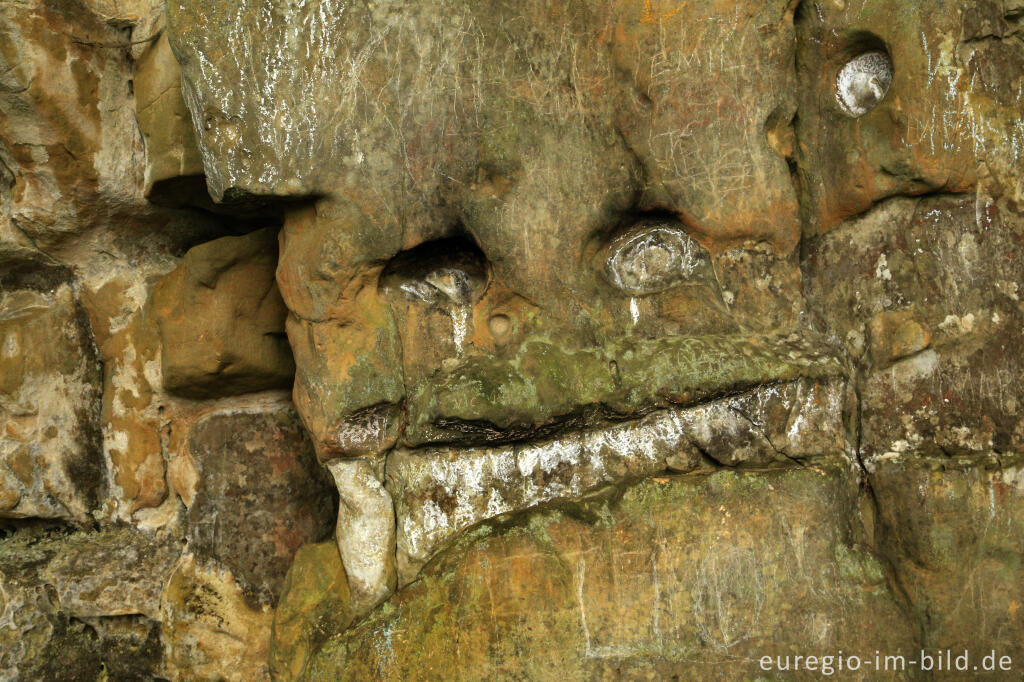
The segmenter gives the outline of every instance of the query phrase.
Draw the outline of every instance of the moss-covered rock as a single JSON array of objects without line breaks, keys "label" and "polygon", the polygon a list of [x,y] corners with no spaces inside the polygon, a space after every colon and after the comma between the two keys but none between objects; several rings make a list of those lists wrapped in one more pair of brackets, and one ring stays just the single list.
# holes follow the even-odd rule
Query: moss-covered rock
[{"label": "moss-covered rock", "polygon": [[[630,488],[587,520],[567,512],[541,512],[516,519],[513,524],[482,526],[427,568],[423,576],[354,628],[325,642],[308,666],[308,680],[355,679],[615,679],[654,676],[728,680],[758,677],[760,656],[884,650],[912,655],[918,645],[913,624],[901,610],[888,584],[884,565],[865,547],[857,519],[858,492],[842,468],[826,467],[757,473],[729,472],[654,479]],[[859,679],[879,679],[866,671]]]},{"label": "moss-covered rock", "polygon": [[278,680],[298,680],[308,658],[326,639],[346,629],[352,619],[349,603],[349,592],[347,580],[336,543],[334,541],[302,546],[298,552],[286,578],[281,599],[275,613],[270,655],[272,677]]}]

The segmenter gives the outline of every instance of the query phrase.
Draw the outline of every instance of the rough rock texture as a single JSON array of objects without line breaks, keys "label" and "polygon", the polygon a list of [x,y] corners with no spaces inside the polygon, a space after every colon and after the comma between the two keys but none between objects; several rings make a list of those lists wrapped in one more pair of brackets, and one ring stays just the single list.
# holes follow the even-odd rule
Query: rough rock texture
[{"label": "rough rock texture", "polygon": [[846,343],[852,355],[864,353],[862,454],[869,459],[891,453],[915,452],[956,454],[1019,451],[1024,447],[1024,429],[1016,387],[1024,377],[1019,345],[1024,316],[1017,295],[1018,282],[1024,281],[1024,265],[1018,249],[1024,226],[1013,213],[978,205],[982,197],[895,198],[819,240],[807,262],[809,297],[834,336]]},{"label": "rough rock texture", "polygon": [[189,438],[192,457],[196,464],[198,481],[189,511],[189,547],[198,557],[211,558],[230,571],[244,591],[247,603],[253,608],[276,605],[286,573],[296,550],[302,545],[330,537],[335,518],[334,499],[325,473],[318,467],[311,446],[290,406],[261,412],[217,412],[202,418],[193,428]]},{"label": "rough rock texture", "polygon": [[384,485],[384,460],[380,458],[376,460],[364,459],[332,462],[328,467],[335,481],[339,495],[339,500],[336,538],[342,562],[346,572],[353,615],[363,615],[388,597],[395,590],[396,576],[395,539],[395,512],[391,495]]},{"label": "rough rock texture", "polygon": [[114,678],[150,679],[162,674],[163,646],[159,637],[160,597],[178,551],[172,538],[152,537],[125,528],[98,533],[46,533],[6,539],[0,546],[0,677],[7,679],[57,679],[96,680],[103,668]]},{"label": "rough rock texture", "polygon": [[[910,462],[887,462],[880,464],[872,479],[882,523],[886,529],[887,554],[893,558],[901,586],[908,594],[917,617],[929,623],[923,644],[931,648],[960,650],[974,647],[979,640],[1015,659],[1023,654],[1019,609],[1021,603],[1022,471],[1020,464],[993,458],[978,467],[968,460],[950,461],[944,458],[925,458]],[[969,630],[962,625],[973,624]]]},{"label": "rough rock texture", "polygon": [[[1021,104],[1019,64],[1024,63],[1024,49],[1008,21],[1014,9],[997,0],[965,1],[928,0],[895,8],[889,1],[869,0],[854,7],[841,3],[805,4],[799,24],[799,69],[810,77],[804,85],[796,130],[799,141],[800,178],[809,195],[804,205],[807,231],[813,234],[827,231],[842,219],[867,211],[879,199],[900,194],[968,193],[975,189],[988,159],[1011,151],[1013,165],[1019,164],[1020,145],[1024,138],[1024,125],[1016,114]],[[836,106],[834,75],[844,61],[866,50],[881,48],[891,60],[894,79],[885,98],[867,114],[853,119]]]},{"label": "rough rock texture", "polygon": [[[911,653],[918,646],[913,628],[887,585],[884,566],[861,545],[859,533],[846,523],[855,504],[856,490],[842,470],[826,469],[761,473],[726,473],[649,481],[627,489],[621,498],[578,509],[529,515],[505,526],[482,527],[370,618],[324,644],[308,665],[308,679],[615,679],[619,676],[727,680],[753,676],[760,653],[836,649]],[[869,673],[853,679],[880,679]]]},{"label": "rough rock texture", "polygon": [[46,289],[19,288],[16,276],[6,280],[0,294],[0,517],[64,519],[84,523],[98,506],[105,487],[106,479],[99,448],[100,369],[93,341],[74,291],[66,283],[54,282]]},{"label": "rough rock texture", "polygon": [[155,314],[158,318],[162,348],[162,373],[164,388],[170,392],[193,398],[209,398],[290,386],[294,369],[292,356],[284,337],[285,309],[274,278],[277,259],[277,236],[273,229],[269,228],[238,237],[227,237],[200,245],[189,251],[179,266],[162,281],[154,295]]},{"label": "rough rock texture", "polygon": [[[432,0],[424,2],[313,0],[10,0],[0,3],[0,679],[818,679],[816,670],[763,671],[760,656],[895,655],[954,648],[1012,657],[1008,680],[1021,676],[1021,556],[1024,180],[1024,0],[717,0]],[[908,668],[844,675],[862,679],[945,679],[907,663]]]},{"label": "rough rock texture", "polygon": [[165,662],[171,679],[269,680],[269,650],[273,612],[267,607],[253,609],[248,606],[246,597],[228,573],[211,566],[204,566],[187,553],[178,564],[165,587],[161,604],[161,619],[165,625],[162,637],[166,647]]},{"label": "rough rock texture", "polygon": [[[141,144],[132,134],[134,113],[121,91],[130,79],[130,66],[124,54],[132,33],[128,25],[114,26],[80,0],[58,3],[5,3],[0,10],[0,30],[2,36],[3,105],[0,109],[0,146],[5,174],[10,174],[5,221],[12,233],[7,239],[35,246],[49,244],[87,229],[133,203],[132,186],[123,180],[141,171]],[[121,50],[103,48],[107,44],[123,46]]]}]

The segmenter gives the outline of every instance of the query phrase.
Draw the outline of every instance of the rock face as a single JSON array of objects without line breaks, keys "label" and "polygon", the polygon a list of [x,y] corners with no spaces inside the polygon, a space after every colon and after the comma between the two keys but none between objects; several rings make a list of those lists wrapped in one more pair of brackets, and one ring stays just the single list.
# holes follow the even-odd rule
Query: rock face
[{"label": "rock face", "polygon": [[711,4],[670,0],[374,0],[21,0],[0,4],[0,678],[105,680],[494,679],[946,679],[954,670],[927,671],[920,651],[1008,657],[1014,677],[1024,660],[1021,485],[1024,462],[1024,259],[1024,2],[1020,0],[724,0]]},{"label": "rock face", "polygon": [[283,594],[274,618],[272,646],[270,657],[272,678],[277,679],[293,679],[300,675],[311,653],[331,635],[344,631],[352,619],[347,578],[336,543],[332,542],[306,545],[297,552],[285,583]]},{"label": "rock face", "polygon": [[161,605],[161,619],[167,625],[163,637],[166,647],[165,662],[172,679],[195,679],[262,680],[269,679],[268,651],[270,644],[272,614],[268,608],[251,608],[241,590],[229,575],[213,567],[197,564],[193,556],[185,555],[177,566],[165,588]]},{"label": "rock face", "polygon": [[[881,650],[911,654],[918,646],[909,622],[888,588],[882,563],[861,548],[846,522],[856,495],[843,471],[791,470],[769,474],[723,473],[649,481],[627,489],[619,501],[597,501],[584,508],[532,514],[509,526],[481,527],[378,613],[322,646],[305,670],[309,679],[613,679],[628,671],[630,676],[733,680],[755,674],[761,653],[811,650]],[[876,679],[871,671],[859,679]]]},{"label": "rock face", "polygon": [[87,229],[133,203],[133,189],[129,180],[140,170],[141,148],[132,132],[134,112],[121,90],[132,76],[126,55],[131,33],[126,24],[109,23],[82,0],[57,3],[5,3],[0,12],[0,32],[4,37],[0,54],[3,75],[0,114],[0,148],[4,160],[6,220],[13,229],[9,239],[29,245],[50,245]]},{"label": "rock face", "polygon": [[[146,146],[145,194],[153,201],[181,204],[202,200],[203,168],[190,115],[182,98],[180,69],[173,55],[166,33],[162,33],[139,60],[138,73],[134,80],[139,124]],[[190,189],[192,196],[184,196]]]},{"label": "rock face", "polygon": [[1009,350],[1019,344],[1022,315],[1015,284],[1024,277],[1024,265],[1016,249],[1024,229],[1012,213],[1003,215],[992,198],[974,197],[896,198],[820,240],[807,264],[809,297],[829,326],[829,332],[849,343],[863,338],[868,347],[860,362],[865,366],[862,453],[868,460],[892,453],[919,452],[925,454],[980,455],[994,451],[1022,451],[1024,432],[1016,391],[1006,388],[1024,378],[1020,355]]},{"label": "rock face", "polygon": [[290,386],[295,366],[284,336],[285,309],[274,278],[277,240],[275,230],[266,229],[238,237],[227,237],[200,245],[189,251],[178,268],[161,282],[154,296],[155,313],[158,317],[162,348],[162,372],[164,387],[170,392],[193,398],[217,397]]},{"label": "rock face", "polygon": [[600,488],[673,470],[680,473],[698,469],[704,462],[729,466],[786,464],[823,455],[845,455],[849,449],[844,441],[843,409],[845,396],[843,384],[817,385],[801,382],[749,393],[684,410],[654,412],[637,421],[557,437],[549,442],[465,449],[454,459],[450,448],[396,450],[387,461],[388,488],[395,499],[399,575],[403,583],[411,583],[421,568],[445,543],[483,520],[557,501],[579,499]]},{"label": "rock face", "polygon": [[[65,283],[55,282],[52,289],[17,288],[17,276],[8,280],[0,297],[0,474],[0,517],[62,519],[84,523],[98,506],[107,482],[99,442],[99,415],[101,387],[100,369],[87,321],[72,289]],[[51,276],[59,276],[59,271],[51,271]]]},{"label": "rock face", "polygon": [[5,679],[57,679],[96,680],[105,668],[111,676],[126,679],[151,679],[163,673],[163,648],[159,633],[161,591],[176,561],[176,546],[172,538],[152,537],[129,530],[110,531],[100,533],[50,534],[5,539],[0,548],[0,673]]},{"label": "rock face", "polygon": [[197,422],[189,437],[191,454],[197,466],[198,481],[189,513],[189,546],[197,556],[216,559],[221,566],[229,570],[244,591],[247,603],[254,608],[276,604],[287,571],[296,550],[302,545],[331,535],[335,517],[334,503],[327,477],[318,467],[311,447],[292,409],[281,409],[250,413],[228,412],[209,415]]}]

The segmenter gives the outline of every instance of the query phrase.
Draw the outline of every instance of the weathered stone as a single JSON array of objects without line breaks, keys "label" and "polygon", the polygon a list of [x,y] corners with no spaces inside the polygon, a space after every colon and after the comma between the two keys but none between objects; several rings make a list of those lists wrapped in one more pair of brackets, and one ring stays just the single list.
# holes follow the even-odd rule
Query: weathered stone
[{"label": "weathered stone", "polygon": [[22,535],[0,540],[0,675],[6,679],[97,679],[103,667],[112,674],[133,671],[143,679],[162,673],[162,649],[155,623],[159,617],[161,592],[177,558],[178,543],[168,537],[153,537],[126,529],[96,533]]},{"label": "weathered stone", "polygon": [[546,442],[454,450],[449,447],[394,451],[387,458],[388,490],[394,498],[397,521],[398,572],[402,585],[416,578],[421,567],[452,539],[481,521],[548,503],[574,501],[603,486],[619,485],[671,469],[680,470],[681,461],[688,459],[693,470],[702,460],[691,456],[696,452],[723,465],[769,465],[852,453],[844,437],[845,387],[839,381],[824,385],[802,382],[764,388],[688,409],[653,412],[639,420],[581,432],[565,434]]},{"label": "weathered stone", "polygon": [[931,334],[914,319],[913,314],[907,311],[884,311],[874,316],[869,324],[872,360],[876,366],[883,366],[888,362],[895,361],[922,351],[931,344]]},{"label": "weathered stone", "polygon": [[906,591],[916,617],[926,625],[923,644],[930,651],[945,650],[977,652],[982,641],[985,655],[994,650],[1001,656],[1010,656],[1014,663],[1024,655],[1024,627],[1018,611],[1024,602],[1024,578],[1021,563],[1024,516],[1024,471],[1019,464],[992,455],[984,468],[949,459],[921,459],[910,456],[879,461],[870,477],[884,534],[882,544],[893,563],[901,589]]},{"label": "weathered stone", "polygon": [[198,482],[188,513],[189,550],[202,560],[212,559],[231,572],[251,608],[276,605],[289,566],[300,545],[330,537],[335,518],[334,497],[327,477],[317,464],[313,451],[291,406],[281,405],[250,412],[234,411],[216,412],[203,418],[191,429],[189,449],[197,468]]},{"label": "weathered stone", "polygon": [[[842,468],[764,473],[724,473],[649,481],[627,489],[621,500],[590,511],[601,522],[588,524],[566,512],[536,513],[509,527],[483,527],[426,570],[424,577],[352,630],[325,643],[309,664],[308,680],[384,678],[409,679],[626,679],[638,678],[731,680],[760,675],[759,657],[819,651],[883,651],[915,656],[920,645],[886,582],[884,566],[860,545],[856,529],[855,489]],[[873,669],[852,678],[876,679]]]},{"label": "weathered stone", "polygon": [[98,535],[80,534],[62,542],[52,542],[49,547],[55,554],[41,574],[54,588],[61,610],[74,617],[89,618],[141,615],[154,620],[158,619],[161,592],[179,553],[179,544],[167,536],[151,536],[134,530],[107,531]]},{"label": "weathered stone", "polygon": [[[381,192],[407,185],[426,200],[447,176],[467,185],[477,178],[473,155],[504,177],[513,169],[512,193],[546,176],[567,188],[581,187],[555,167],[556,149],[538,150],[540,165],[518,157],[528,139],[549,146],[554,133],[581,160],[572,167],[582,173],[593,153],[615,154],[615,165],[590,162],[592,178],[609,188],[636,183],[639,172],[647,176],[639,205],[685,211],[708,238],[766,237],[789,249],[795,244],[796,200],[785,162],[763,137],[765,122],[777,117],[784,126],[795,111],[793,60],[795,43],[789,3],[738,3],[746,9],[721,22],[707,22],[703,7],[652,7],[630,2],[509,3],[483,9],[457,2],[379,9],[346,6],[330,1],[265,13],[263,1],[212,4],[182,0],[168,5],[172,41],[183,64],[186,99],[201,127],[199,139],[214,197],[239,193],[285,196],[360,191],[364,169],[373,168]],[[399,144],[415,153],[413,177],[405,180]],[[250,68],[230,57],[238,53],[255,55]],[[341,127],[347,131],[344,145],[327,144]],[[297,40],[288,32],[292,26],[310,26]],[[508,44],[532,45],[528,53],[505,49]],[[577,46],[571,55],[557,48],[568,41]],[[277,102],[276,116],[264,113],[267,102]],[[407,50],[420,54],[418,60],[402,60]],[[347,77],[350,88],[335,87]],[[466,31],[482,40],[466,40]],[[608,136],[616,128],[622,140]]]},{"label": "weathered stone", "polygon": [[1024,283],[1024,267],[1015,246],[1024,234],[1024,225],[1012,211],[993,210],[989,221],[974,199],[940,197],[921,199],[894,199],[816,242],[806,263],[809,302],[830,335],[846,343],[850,356],[861,356],[865,337],[870,338],[870,353],[860,361],[866,369],[862,387],[862,456],[868,459],[888,453],[984,453],[993,449],[1021,451],[1024,444],[1017,386],[1023,376],[1019,332],[1024,319],[1017,292]]},{"label": "weathered stone", "polygon": [[[240,4],[176,2],[169,5],[170,40],[182,62],[186,100],[200,126],[200,144],[214,196],[322,196],[316,205],[289,213],[278,277],[289,312],[289,337],[297,358],[296,402],[323,458],[376,455],[395,444],[406,387],[414,387],[411,444],[421,437],[419,419],[493,421],[492,414],[426,414],[434,387],[465,375],[466,386],[452,386],[451,402],[501,404],[501,394],[520,402],[499,420],[530,418],[527,427],[596,407],[611,391],[658,390],[678,397],[697,387],[713,394],[734,388],[712,375],[695,388],[673,376],[655,381],[662,368],[617,382],[611,363],[645,365],[668,339],[737,333],[721,351],[731,359],[753,351],[740,333],[749,327],[766,330],[765,318],[792,324],[800,285],[794,249],[798,235],[796,194],[782,153],[796,100],[786,89],[795,48],[791,3],[754,3],[721,23],[700,21],[702,9],[646,10],[634,3],[506,3],[485,12],[457,3],[378,10],[327,3],[264,12],[261,1]],[[712,258],[724,249],[764,249],[777,258],[774,286],[752,268],[732,267],[729,296],[743,303],[731,311],[712,265],[685,286],[625,291],[606,279],[608,248],[653,221]],[[381,275],[411,257],[428,259],[409,271],[428,275],[444,265],[427,257],[444,245],[472,251],[484,261],[478,291],[459,304],[389,297]],[[240,68],[228,55],[287,55],[280,70]],[[340,45],[347,56],[323,60],[327,44]],[[640,394],[622,410],[652,409]],[[347,58],[359,69],[343,75],[335,71]],[[261,96],[274,101],[275,117],[265,116]],[[560,387],[553,363],[571,375]],[[559,48],[567,39],[579,47],[571,56]],[[768,381],[792,379],[765,367]],[[311,27],[294,40],[288,37],[295,25]],[[703,45],[717,56],[693,56]],[[398,58],[407,51],[421,55],[416,61]],[[522,367],[509,366],[518,353]]]},{"label": "weathered stone", "polygon": [[202,160],[199,154],[192,121],[181,92],[181,77],[180,68],[174,58],[166,33],[161,33],[159,37],[140,59],[134,81],[138,122],[145,142],[146,154],[145,195],[153,202],[180,205],[196,201],[195,194],[202,198],[205,193]]},{"label": "weathered stone", "polygon": [[253,609],[249,607],[242,590],[232,579],[231,574],[199,563],[187,553],[178,564],[166,585],[161,606],[166,669],[171,679],[215,679],[241,682],[269,680],[269,648],[273,613],[269,608]]},{"label": "weathered stone", "polygon": [[69,0],[65,2],[17,3],[5,2],[0,10],[0,166],[10,173],[12,180],[3,211],[15,228],[35,247],[47,248],[142,207],[140,186],[143,152],[134,121],[134,104],[131,94],[131,64],[128,56],[133,25],[144,21],[143,16],[113,18],[97,11],[82,0]]},{"label": "weathered stone", "polygon": [[[1000,69],[999,86],[994,88],[977,76],[986,60],[983,49],[968,44],[978,4],[972,0],[949,2],[934,0],[894,8],[890,3],[872,0],[855,6],[845,3],[823,3],[802,11],[797,31],[800,37],[799,65],[808,80],[800,90],[801,102],[797,124],[801,177],[808,196],[805,205],[806,230],[810,235],[825,232],[845,218],[864,212],[880,199],[899,194],[916,195],[931,192],[969,192],[977,186],[980,163],[1013,148],[1005,142],[1024,135],[1018,114],[1019,100],[1003,103],[996,89],[1005,88],[1008,94],[1019,92],[1020,74],[1010,69]],[[878,53],[892,62],[892,83],[876,106],[859,117],[848,116],[837,99],[843,60]],[[1024,59],[1024,49],[1015,48],[1019,59]],[[994,7],[999,3],[982,3]]]},{"label": "weathered stone", "polygon": [[35,517],[87,522],[105,493],[106,477],[99,435],[100,368],[88,327],[71,287],[64,283],[46,291],[5,287],[0,292],[0,517],[15,518]]},{"label": "weathered stone", "polygon": [[104,392],[102,402],[102,422],[105,453],[108,459],[113,486],[110,502],[114,505],[113,517],[128,517],[140,510],[159,506],[168,496],[163,439],[160,434],[162,405],[158,395],[159,385],[159,341],[154,324],[142,315],[118,312],[108,318],[103,315],[112,308],[128,305],[123,298],[133,298],[139,306],[146,293],[132,292],[132,284],[116,277],[97,292],[86,291],[83,299],[96,328],[100,330],[98,344],[104,368]]},{"label": "weathered stone", "polygon": [[690,404],[724,393],[802,378],[826,378],[837,375],[841,367],[827,349],[796,336],[775,335],[764,337],[745,335],[670,336],[654,339],[625,338],[594,349],[571,349],[564,345],[527,338],[516,355],[507,350],[499,356],[482,353],[410,385],[406,404],[407,422],[404,441],[411,446],[435,442],[481,442],[538,438],[550,432],[627,415],[641,415],[653,409]]},{"label": "weathered stone", "polygon": [[284,335],[285,311],[274,277],[277,260],[277,239],[275,230],[268,228],[240,237],[227,237],[195,247],[187,253],[179,267],[162,281],[154,294],[153,309],[158,318],[162,347],[163,386],[167,390],[190,398],[208,398],[290,386],[294,371],[294,363]]},{"label": "weathered stone", "polygon": [[384,485],[384,458],[369,459],[335,460],[327,465],[334,478],[339,495],[336,541],[348,580],[351,613],[355,617],[363,616],[393,593],[396,583],[395,546],[395,512],[391,495]]},{"label": "weathered stone", "polygon": [[[952,647],[1020,656],[1019,526],[1024,244],[1024,0],[823,1],[529,0],[346,3],[342,0],[176,0],[156,0],[21,0],[0,4],[0,299],[0,388],[0,517],[0,589],[0,676],[28,679],[634,679],[775,679],[759,665],[761,655],[902,654]],[[81,447],[90,433],[95,466],[69,467],[56,441]],[[100,533],[56,532],[28,514],[99,526]],[[22,410],[29,392],[42,416]]]},{"label": "weathered stone", "polygon": [[309,655],[331,636],[346,629],[351,621],[348,584],[336,542],[326,542],[300,547],[288,574],[279,605],[275,612],[270,657],[271,676],[276,680],[294,680],[299,679]]}]

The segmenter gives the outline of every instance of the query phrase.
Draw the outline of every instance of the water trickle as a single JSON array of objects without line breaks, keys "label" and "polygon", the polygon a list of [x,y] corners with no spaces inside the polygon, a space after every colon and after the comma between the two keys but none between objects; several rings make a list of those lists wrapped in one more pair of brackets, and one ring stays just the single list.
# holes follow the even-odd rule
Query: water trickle
[{"label": "water trickle", "polygon": [[459,305],[453,307],[448,311],[453,321],[453,339],[459,358],[463,355],[465,342],[469,335],[472,316],[472,310],[470,305]]}]

